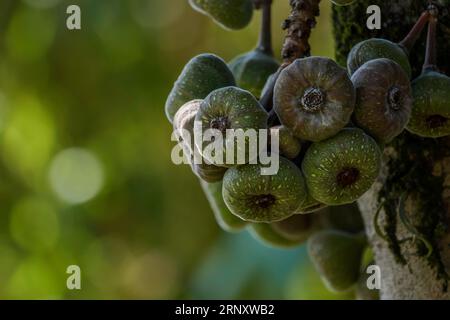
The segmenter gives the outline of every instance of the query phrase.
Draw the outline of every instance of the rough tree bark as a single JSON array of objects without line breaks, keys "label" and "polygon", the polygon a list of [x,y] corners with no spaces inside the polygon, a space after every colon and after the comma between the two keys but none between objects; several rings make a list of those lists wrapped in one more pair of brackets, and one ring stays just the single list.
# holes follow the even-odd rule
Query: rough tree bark
[{"label": "rough tree bark", "polygon": [[[447,224],[450,219],[450,138],[434,139],[422,139],[406,132],[385,149],[383,173],[370,191],[358,202],[365,221],[367,234],[375,255],[376,264],[380,266],[382,282],[381,299],[450,299],[450,290],[448,284],[450,269],[450,231]],[[403,38],[429,3],[425,0],[357,0],[355,4],[348,7],[333,7],[333,19],[335,28],[336,54],[339,63],[345,65],[347,54],[353,45],[362,40],[372,37],[382,37],[398,42]],[[438,29],[438,64],[442,72],[450,76],[450,5],[440,9],[440,25]],[[368,5],[379,5],[382,10],[382,29],[371,31],[366,28],[367,10]],[[415,77],[420,74],[425,50],[425,33],[410,55]],[[399,197],[407,193],[406,210],[408,219],[413,225],[415,230],[407,229],[398,216]],[[382,237],[375,230],[374,216],[379,206],[384,203],[377,223],[380,228]],[[425,243],[434,247],[430,255]]]}]

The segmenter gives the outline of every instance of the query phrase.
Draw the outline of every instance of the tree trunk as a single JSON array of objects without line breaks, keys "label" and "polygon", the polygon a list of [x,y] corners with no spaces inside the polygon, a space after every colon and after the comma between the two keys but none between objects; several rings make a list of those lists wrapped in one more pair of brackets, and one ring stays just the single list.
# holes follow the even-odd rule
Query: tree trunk
[{"label": "tree trunk", "polygon": [[[450,269],[450,233],[447,223],[450,219],[450,138],[434,139],[424,139],[405,132],[391,144],[385,147],[383,172],[376,184],[360,199],[359,204],[365,222],[367,234],[375,255],[375,261],[381,270],[381,299],[450,299],[448,284]],[[333,11],[336,45],[336,58],[340,64],[345,65],[347,54],[354,45],[362,40],[373,37],[380,37],[399,42],[408,32],[429,2],[425,0],[357,0],[355,4],[347,7],[334,7]],[[450,76],[450,6],[440,8],[440,20],[438,30],[438,64],[442,72]],[[425,50],[426,31],[410,55],[415,78],[419,75],[422,67]],[[382,29],[371,31],[366,28],[367,10],[368,5],[379,5],[382,13]],[[413,228],[406,228],[405,219],[401,219],[398,212],[401,195],[407,194],[407,199],[405,207],[407,220],[412,224]],[[378,207],[382,207],[377,224],[373,220]],[[376,232],[376,225],[381,232]]]}]

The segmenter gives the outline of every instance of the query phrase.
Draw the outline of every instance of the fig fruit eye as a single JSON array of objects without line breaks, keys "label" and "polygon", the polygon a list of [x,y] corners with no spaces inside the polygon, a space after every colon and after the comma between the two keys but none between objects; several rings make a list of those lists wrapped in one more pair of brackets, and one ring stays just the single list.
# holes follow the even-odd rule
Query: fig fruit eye
[{"label": "fig fruit eye", "polygon": [[244,220],[252,222],[263,222],[267,223],[279,221],[287,218],[293,215],[296,210],[305,200],[307,196],[307,192],[302,174],[298,168],[290,161],[280,156],[279,170],[276,174],[271,176],[261,175],[261,165],[255,165],[251,164],[230,168],[225,174],[223,182],[223,194],[224,200],[231,212]]},{"label": "fig fruit eye", "polygon": [[282,124],[290,130],[296,138],[312,141],[320,141],[331,137],[338,133],[349,121],[355,105],[355,91],[352,83],[345,70],[340,67],[331,59],[319,57],[311,57],[303,59],[299,59],[295,61],[281,72],[275,86],[274,93],[274,109]]},{"label": "fig fruit eye", "polygon": [[253,14],[253,4],[251,0],[189,0],[189,2],[194,9],[211,17],[214,21],[225,29],[234,30],[238,30],[247,26],[251,21]]},{"label": "fig fruit eye", "polygon": [[390,109],[397,111],[401,109],[401,106],[404,98],[403,96],[400,88],[396,86],[392,86],[388,91],[387,96],[387,105],[388,105]]},{"label": "fig fruit eye", "polygon": [[[250,151],[251,148],[249,139],[245,139],[244,143],[238,143],[237,138],[224,135],[228,129],[233,130],[242,129],[245,133],[249,128],[257,131],[261,129],[267,129],[268,114],[250,92],[234,87],[221,88],[210,93],[201,104],[195,120],[202,125],[202,130],[214,129],[219,130],[223,137],[222,153],[223,157],[218,160],[215,155],[204,152],[212,142],[196,140],[197,148],[207,161],[218,166],[231,167],[242,163],[238,163],[238,148],[245,151],[245,164],[254,159],[258,154],[256,153],[252,155]],[[228,139],[236,139],[235,148],[233,163],[227,163],[227,148],[233,140]],[[259,139],[258,132],[256,138]]]},{"label": "fig fruit eye", "polygon": [[422,75],[412,82],[414,102],[411,117],[407,127],[408,131],[423,137],[435,138],[444,137],[450,135],[450,77],[437,71],[436,37],[437,25],[437,19],[434,18],[429,21],[425,63],[424,63]]},{"label": "fig fruit eye", "polygon": [[357,93],[357,97],[355,109],[352,119],[357,126],[363,129],[378,141],[384,143],[390,142],[404,130],[410,118],[413,101],[412,98],[412,91],[409,78],[400,66],[392,60],[382,58],[369,61],[359,68],[352,77],[352,81],[355,87]]},{"label": "fig fruit eye", "polygon": [[321,110],[324,105],[325,99],[325,94],[321,89],[317,88],[312,87],[314,88],[309,88],[305,91],[300,100],[301,106],[305,111],[310,112],[315,112]]},{"label": "fig fruit eye", "polygon": [[365,242],[360,235],[353,235],[345,232],[333,230],[325,230],[314,234],[309,238],[307,246],[309,255],[316,269],[320,274],[326,285],[329,289],[335,292],[340,292],[348,290],[356,284],[358,280],[360,272],[360,266],[365,246]]},{"label": "fig fruit eye", "polygon": [[254,198],[249,201],[252,202],[253,202],[255,206],[260,208],[267,209],[273,206],[276,202],[276,197],[271,194],[262,194],[264,195],[259,195],[252,197]]},{"label": "fig fruit eye", "polygon": [[430,71],[423,74],[412,83],[414,102],[411,117],[407,127],[410,132],[425,137],[436,138],[450,135],[450,78],[438,72]]},{"label": "fig fruit eye", "polygon": [[360,175],[360,173],[359,169],[352,167],[346,167],[348,168],[344,168],[337,174],[336,179],[336,183],[343,188],[348,187],[352,185],[356,182],[357,182]]},{"label": "fig fruit eye", "polygon": [[216,89],[235,85],[235,80],[233,75],[224,61],[217,56],[210,54],[201,54],[190,60],[184,68],[174,85],[167,99],[165,106],[166,115],[171,123],[175,114],[181,106],[190,101],[197,99],[203,99],[211,92]]},{"label": "fig fruit eye", "polygon": [[426,119],[427,124],[430,129],[435,129],[440,128],[446,125],[449,119],[440,115],[436,114],[437,115],[432,115],[427,118]]},{"label": "fig fruit eye", "polygon": [[314,143],[308,150],[303,161],[302,166],[309,193],[313,198],[322,203],[329,205],[341,205],[354,202],[364,194],[372,185],[378,176],[381,165],[381,152],[376,142],[361,130],[356,128],[347,128],[342,130],[339,134],[325,141]]},{"label": "fig fruit eye", "polygon": [[212,119],[210,123],[210,128],[216,129],[224,133],[226,132],[226,129],[228,129],[230,125],[227,117],[218,117],[213,119]]}]

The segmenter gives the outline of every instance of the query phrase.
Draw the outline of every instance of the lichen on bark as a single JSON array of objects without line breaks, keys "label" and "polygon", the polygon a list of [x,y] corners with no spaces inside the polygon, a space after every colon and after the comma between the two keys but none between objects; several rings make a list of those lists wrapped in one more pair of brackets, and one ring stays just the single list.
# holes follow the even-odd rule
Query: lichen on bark
[{"label": "lichen on bark", "polygon": [[[377,264],[381,267],[382,273],[381,297],[385,299],[404,299],[408,298],[425,299],[449,299],[448,276],[450,269],[450,234],[448,228],[448,222],[450,214],[450,138],[424,139],[406,132],[385,148],[383,172],[380,178],[370,191],[364,195],[359,204],[365,221],[367,233],[374,251]],[[336,41],[336,58],[341,65],[345,65],[348,52],[358,42],[373,37],[385,38],[395,42],[401,41],[430,2],[425,0],[399,0],[395,1],[373,0],[359,0],[349,7],[333,7],[334,36]],[[450,49],[450,8],[440,7],[440,25],[438,29],[438,64],[441,71],[449,75],[450,63],[448,56]],[[425,50],[425,32],[410,54],[414,78],[421,73]],[[382,12],[382,30],[367,30],[366,25],[366,10],[369,5],[379,5]],[[407,194],[406,214],[414,229],[406,228],[398,214],[400,196]],[[379,223],[387,241],[377,234],[373,219],[374,214],[382,202],[383,208]],[[425,244],[432,245],[432,251],[429,255],[429,249]]]}]

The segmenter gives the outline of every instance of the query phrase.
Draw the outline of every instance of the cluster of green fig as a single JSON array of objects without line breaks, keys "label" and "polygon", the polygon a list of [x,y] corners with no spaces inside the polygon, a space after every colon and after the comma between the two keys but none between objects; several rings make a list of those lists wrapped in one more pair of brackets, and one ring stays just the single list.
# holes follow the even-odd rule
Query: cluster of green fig
[{"label": "cluster of green fig", "polygon": [[[202,54],[189,61],[172,88],[165,106],[166,114],[187,154],[192,158],[197,152],[203,160],[201,164],[192,163],[192,170],[198,177],[219,225],[226,231],[235,232],[245,229],[265,243],[279,247],[292,247],[308,241],[308,250],[314,264],[329,288],[335,291],[343,291],[355,288],[360,296],[369,298],[374,292],[365,292],[366,286],[357,284],[365,281],[363,254],[366,248],[363,229],[351,230],[336,223],[329,223],[334,211],[343,209],[352,220],[349,208],[369,189],[378,177],[381,165],[382,147],[406,130],[421,136],[434,138],[450,135],[450,79],[437,71],[435,56],[436,15],[428,9],[420,18],[406,38],[398,44],[382,39],[370,39],[357,44],[348,55],[347,70],[326,57],[309,57],[296,60],[288,66],[281,67],[269,50],[260,44],[257,49],[233,59],[229,64],[214,54]],[[215,129],[223,133],[230,129],[276,129],[279,137],[279,150],[268,150],[279,155],[279,170],[274,175],[262,175],[263,164],[251,158],[247,151],[244,164],[225,164],[204,151],[205,143],[186,139],[184,132],[194,137],[194,126],[197,122],[202,124],[202,130]],[[210,16],[228,29],[240,29],[251,19],[253,7],[250,0],[190,0],[191,5]],[[411,83],[412,69],[409,62],[408,54],[427,23],[429,27],[427,56],[423,74]],[[261,101],[267,90],[273,90],[273,109],[271,115]],[[337,1],[343,5],[354,1]],[[224,141],[223,158],[227,156]],[[245,139],[245,151],[250,147]]]}]

